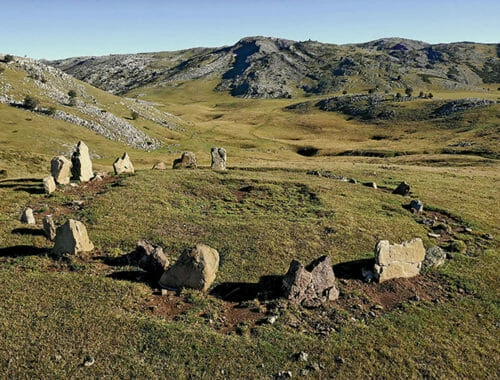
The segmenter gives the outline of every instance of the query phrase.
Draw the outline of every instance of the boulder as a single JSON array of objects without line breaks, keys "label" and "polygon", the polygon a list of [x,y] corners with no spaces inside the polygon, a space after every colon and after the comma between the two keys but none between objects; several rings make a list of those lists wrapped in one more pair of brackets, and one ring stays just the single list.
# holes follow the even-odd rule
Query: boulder
[{"label": "boulder", "polygon": [[136,258],[138,262],[138,266],[146,271],[158,276],[158,279],[168,267],[169,263],[168,259],[164,253],[162,247],[154,245],[149,242],[145,240],[139,240],[137,244],[135,252]]},{"label": "boulder", "polygon": [[45,192],[50,195],[51,194],[55,191],[57,187],[55,182],[54,177],[50,176],[46,176],[48,177],[43,178],[43,184]]},{"label": "boulder", "polygon": [[23,210],[23,212],[20,221],[25,224],[36,224],[36,221],[34,217],[33,211],[31,208],[27,207]]},{"label": "boulder", "polygon": [[53,251],[56,255],[71,254],[76,254],[80,252],[88,252],[94,249],[94,245],[89,239],[85,225],[78,221],[69,219],[66,223],[56,229],[55,243]]},{"label": "boulder", "polygon": [[72,166],[71,170],[72,174],[72,178],[81,182],[88,182],[93,176],[92,164],[89,153],[89,150],[87,146],[83,141],[79,141],[76,147],[76,149],[71,158]]},{"label": "boulder", "polygon": [[423,212],[423,204],[420,200],[416,199],[415,199],[411,201],[409,207],[411,212],[417,213],[419,214]]},{"label": "boulder", "polygon": [[190,169],[196,169],[197,167],[197,160],[193,152],[182,152],[181,157],[182,158],[175,159],[173,163],[173,169],[181,169],[185,168]]},{"label": "boulder", "polygon": [[410,192],[410,186],[409,184],[405,182],[401,182],[392,193],[395,194],[405,196],[409,194]]},{"label": "boulder", "polygon": [[434,246],[429,248],[426,250],[425,258],[422,264],[422,268],[433,268],[438,267],[442,265],[446,262],[446,257],[447,257],[446,253],[443,249],[438,246]]},{"label": "boulder", "polygon": [[159,162],[155,164],[152,168],[154,170],[166,170],[167,168],[167,167],[166,163],[162,162]]},{"label": "boulder", "polygon": [[419,274],[426,252],[422,241],[419,237],[399,244],[390,245],[389,241],[385,240],[379,241],[375,248],[375,260],[374,271],[376,279],[381,282],[394,278],[406,278],[413,277]]},{"label": "boulder", "polygon": [[54,178],[55,182],[62,185],[70,183],[71,172],[72,166],[72,162],[63,156],[56,156],[51,161],[51,176]]},{"label": "boulder", "polygon": [[214,249],[208,246],[202,244],[198,244],[192,249],[184,251],[179,258],[176,263],[164,272],[159,281],[159,285],[164,288],[171,288],[176,289],[185,287],[205,291],[207,291],[215,279],[219,264],[219,253]]},{"label": "boulder", "polygon": [[218,148],[216,147],[211,149],[211,169],[214,170],[225,170],[226,168],[227,154],[225,149],[223,148]]},{"label": "boulder", "polygon": [[114,170],[116,175],[123,174],[134,174],[134,167],[130,159],[129,155],[125,152],[122,157],[117,158],[114,162],[113,165]]},{"label": "boulder", "polygon": [[330,257],[325,255],[315,260],[306,267],[294,259],[291,263],[289,269],[282,282],[282,292],[284,297],[295,303],[304,305],[306,307],[317,307],[327,301],[337,300],[339,292],[335,286],[335,277]]},{"label": "boulder", "polygon": [[46,215],[43,219],[43,230],[46,236],[50,241],[54,241],[56,234],[56,228],[55,224],[51,215]]}]

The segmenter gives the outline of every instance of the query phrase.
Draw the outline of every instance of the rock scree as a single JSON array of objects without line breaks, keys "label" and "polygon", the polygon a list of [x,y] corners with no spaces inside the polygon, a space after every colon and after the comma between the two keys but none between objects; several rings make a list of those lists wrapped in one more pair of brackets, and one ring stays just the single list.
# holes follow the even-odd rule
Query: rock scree
[{"label": "rock scree", "polygon": [[175,264],[166,270],[160,279],[159,284],[162,288],[173,289],[177,289],[185,287],[203,291],[207,291],[215,279],[219,264],[219,253],[215,249],[203,244],[199,244],[195,247],[184,251]]},{"label": "rock scree", "polygon": [[406,278],[413,277],[419,274],[422,266],[422,261],[425,259],[426,251],[421,238],[415,238],[414,239],[398,244],[391,245],[388,240],[382,240],[378,242],[375,248],[375,262],[374,269],[375,277],[380,283],[394,278]]},{"label": "rock scree", "polygon": [[53,250],[54,254],[58,255],[62,255],[66,253],[71,254],[76,254],[80,252],[91,252],[95,247],[88,237],[87,230],[84,224],[78,221],[70,219],[66,221],[67,222],[56,229],[55,244]]},{"label": "rock scree", "polygon": [[76,149],[71,158],[72,166],[71,170],[72,174],[72,178],[81,182],[87,182],[93,177],[92,162],[89,154],[89,150],[87,146],[83,141],[79,141],[76,147]]},{"label": "rock scree", "polygon": [[325,255],[318,258],[305,267],[300,262],[293,260],[290,265],[289,269],[282,281],[282,291],[285,298],[295,303],[304,305],[306,307],[317,307],[327,301],[337,300],[339,293],[335,285],[335,277],[330,257]]}]

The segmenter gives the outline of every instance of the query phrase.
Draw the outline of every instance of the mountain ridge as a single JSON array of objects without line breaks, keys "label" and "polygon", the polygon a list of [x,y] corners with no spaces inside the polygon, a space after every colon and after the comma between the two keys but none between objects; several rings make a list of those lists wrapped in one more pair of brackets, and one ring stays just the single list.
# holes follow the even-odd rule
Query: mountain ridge
[{"label": "mountain ridge", "polygon": [[363,43],[338,45],[309,40],[300,42],[272,37],[255,36],[242,38],[234,45],[215,48],[196,48],[170,52],[124,54],[95,57],[76,57],[53,61],[47,63],[97,87],[116,94],[125,94],[131,90],[145,86],[160,86],[170,83],[207,78],[220,79],[215,91],[227,91],[234,96],[252,98],[289,98],[301,94],[324,94],[341,91],[356,92],[370,90],[381,92],[403,91],[408,87],[430,90],[435,89],[479,89],[486,84],[500,82],[500,44],[487,44],[471,42],[460,42],[436,44],[396,37],[383,38]]}]

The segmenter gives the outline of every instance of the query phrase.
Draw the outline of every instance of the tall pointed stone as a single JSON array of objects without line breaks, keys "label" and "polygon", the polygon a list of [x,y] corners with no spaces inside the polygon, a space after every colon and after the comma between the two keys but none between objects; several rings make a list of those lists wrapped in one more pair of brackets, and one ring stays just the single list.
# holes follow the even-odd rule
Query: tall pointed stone
[{"label": "tall pointed stone", "polygon": [[123,174],[134,174],[135,170],[133,165],[128,154],[128,153],[125,152],[122,157],[117,158],[113,164],[113,167],[116,175]]},{"label": "tall pointed stone", "polygon": [[76,149],[71,158],[73,166],[71,170],[73,179],[78,180],[82,182],[87,182],[93,177],[93,173],[92,164],[89,153],[89,150],[87,146],[83,141],[79,141],[76,147]]},{"label": "tall pointed stone", "polygon": [[56,233],[53,251],[56,255],[62,255],[66,253],[71,254],[76,254],[80,252],[88,252],[94,249],[93,243],[89,239],[85,225],[78,221],[69,219],[65,224],[57,228]]},{"label": "tall pointed stone", "polygon": [[54,179],[56,183],[63,185],[65,184],[69,184],[71,175],[72,162],[63,156],[56,156],[51,161],[51,175]]},{"label": "tall pointed stone", "polygon": [[211,149],[211,159],[212,157],[211,168],[213,170],[224,170],[226,169],[226,165],[227,155],[226,150],[223,148],[218,148],[216,147]]}]

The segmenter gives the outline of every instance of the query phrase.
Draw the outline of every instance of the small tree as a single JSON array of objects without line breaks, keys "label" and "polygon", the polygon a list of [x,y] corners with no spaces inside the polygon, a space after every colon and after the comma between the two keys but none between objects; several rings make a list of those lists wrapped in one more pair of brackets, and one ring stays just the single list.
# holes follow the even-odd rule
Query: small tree
[{"label": "small tree", "polygon": [[131,116],[133,120],[137,120],[139,117],[140,116],[138,112],[134,111],[132,111],[131,114]]},{"label": "small tree", "polygon": [[4,62],[7,63],[14,61],[14,57],[12,55],[8,54],[4,56]]},{"label": "small tree", "polygon": [[68,96],[70,97],[69,104],[71,106],[75,106],[76,104],[76,95],[77,97],[76,91],[72,89],[68,91]]},{"label": "small tree", "polygon": [[420,91],[419,96],[419,98],[424,98],[424,92],[422,91]]},{"label": "small tree", "polygon": [[29,110],[35,110],[39,103],[37,99],[29,95],[26,95],[23,101],[23,107]]},{"label": "small tree", "polygon": [[433,98],[433,94],[430,92],[429,91],[428,98],[431,99]]}]

